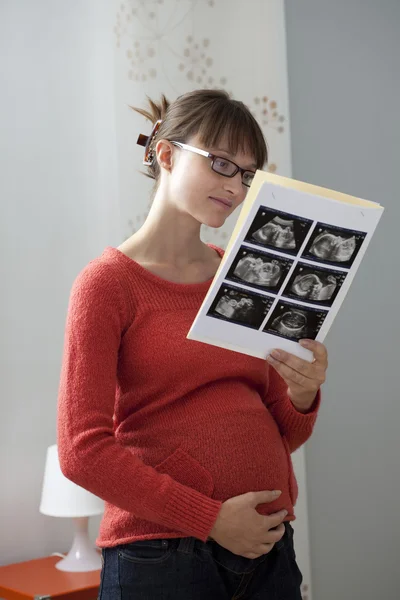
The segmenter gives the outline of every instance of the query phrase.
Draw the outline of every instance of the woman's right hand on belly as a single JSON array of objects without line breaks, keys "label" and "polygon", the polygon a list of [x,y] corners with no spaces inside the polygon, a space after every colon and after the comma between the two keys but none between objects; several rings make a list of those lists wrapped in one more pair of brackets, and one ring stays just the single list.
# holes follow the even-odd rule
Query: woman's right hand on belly
[{"label": "woman's right hand on belly", "polygon": [[223,547],[235,554],[247,558],[254,559],[270,552],[275,544],[281,539],[285,531],[283,521],[287,514],[286,509],[266,516],[258,514],[256,509],[258,505],[275,501],[279,496],[281,492],[277,491],[262,491],[258,492],[251,492],[228,499],[222,505],[216,521],[210,533],[210,537]]}]

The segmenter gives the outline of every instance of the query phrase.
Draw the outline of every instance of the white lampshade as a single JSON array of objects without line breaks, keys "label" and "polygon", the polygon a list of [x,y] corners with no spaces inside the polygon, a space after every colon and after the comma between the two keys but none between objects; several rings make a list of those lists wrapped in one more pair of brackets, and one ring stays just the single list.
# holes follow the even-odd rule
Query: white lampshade
[{"label": "white lampshade", "polygon": [[48,447],[47,453],[40,508],[42,514],[54,517],[68,517],[73,519],[74,527],[74,537],[71,549],[65,557],[54,565],[58,570],[72,572],[83,572],[101,569],[101,557],[89,540],[88,529],[88,521],[90,516],[102,514],[104,510],[104,503],[101,499],[67,479],[62,473],[59,463],[57,445]]},{"label": "white lampshade", "polygon": [[104,503],[101,499],[69,480],[62,474],[59,463],[57,445],[53,445],[48,448],[47,453],[41,500],[40,509],[41,513],[49,516],[58,517],[88,517],[102,514],[104,510]]}]

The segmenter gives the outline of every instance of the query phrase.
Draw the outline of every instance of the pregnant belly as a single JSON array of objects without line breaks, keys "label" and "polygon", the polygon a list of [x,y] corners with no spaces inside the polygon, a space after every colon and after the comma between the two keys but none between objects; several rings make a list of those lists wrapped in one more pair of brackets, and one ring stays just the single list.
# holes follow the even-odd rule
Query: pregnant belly
[{"label": "pregnant belly", "polygon": [[[243,388],[243,393],[238,389],[237,394],[223,393],[213,396],[212,402],[203,393],[191,400],[197,407],[199,411],[187,413],[184,402],[178,402],[168,422],[157,417],[142,419],[141,428],[138,422],[129,427],[129,433],[122,434],[121,430],[117,431],[118,440],[147,465],[154,467],[158,471],[169,475],[178,482],[196,489],[202,493],[221,501],[252,491],[280,489],[282,493],[281,500],[286,508],[295,504],[297,497],[297,487],[287,442],[282,436],[274,419],[257,394]],[[281,507],[270,505],[264,508],[266,512]]]},{"label": "pregnant belly", "polygon": [[297,496],[297,488],[294,479],[290,455],[285,441],[282,437],[275,422],[268,411],[260,409],[252,412],[245,412],[225,415],[223,420],[219,421],[212,420],[202,423],[198,430],[198,435],[189,443],[185,443],[187,452],[203,466],[210,474],[214,483],[213,497],[221,501],[251,491],[280,489],[288,494],[294,504]]}]

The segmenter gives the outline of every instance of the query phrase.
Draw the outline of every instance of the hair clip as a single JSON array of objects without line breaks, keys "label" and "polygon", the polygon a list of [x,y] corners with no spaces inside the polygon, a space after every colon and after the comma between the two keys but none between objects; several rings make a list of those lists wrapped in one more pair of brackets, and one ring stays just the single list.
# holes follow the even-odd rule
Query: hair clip
[{"label": "hair clip", "polygon": [[137,140],[137,144],[145,147],[144,157],[143,164],[150,167],[153,163],[155,154],[154,149],[153,143],[156,137],[160,127],[162,123],[162,120],[158,120],[154,125],[150,136],[145,136],[144,134],[140,134]]}]

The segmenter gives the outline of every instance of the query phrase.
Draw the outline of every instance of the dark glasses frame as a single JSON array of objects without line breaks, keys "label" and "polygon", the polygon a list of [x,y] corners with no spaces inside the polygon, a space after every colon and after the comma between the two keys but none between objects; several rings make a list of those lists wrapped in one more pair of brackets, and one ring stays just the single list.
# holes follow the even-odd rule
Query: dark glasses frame
[{"label": "dark glasses frame", "polygon": [[[174,141],[169,141],[174,145],[182,149],[190,151],[211,159],[211,168],[217,173],[225,177],[231,178],[235,177],[238,172],[240,172],[242,180],[242,184],[248,187],[252,185],[245,183],[243,178],[245,173],[250,173],[254,177],[256,172],[251,170],[242,168],[231,160],[221,156],[215,155],[206,151],[180,142]],[[215,169],[214,164],[217,159],[220,159],[227,162],[231,164],[235,167],[235,171],[229,175],[220,171]]]}]

